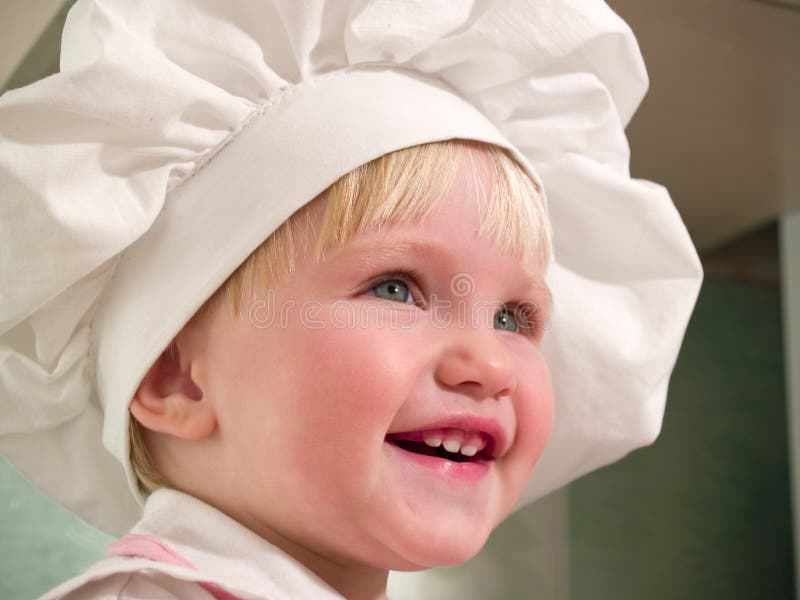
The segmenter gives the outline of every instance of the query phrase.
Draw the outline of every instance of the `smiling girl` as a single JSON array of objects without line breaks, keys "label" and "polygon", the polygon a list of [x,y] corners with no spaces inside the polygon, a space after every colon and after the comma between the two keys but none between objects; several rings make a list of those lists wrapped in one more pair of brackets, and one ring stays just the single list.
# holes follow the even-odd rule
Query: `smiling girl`
[{"label": "smiling girl", "polygon": [[[240,267],[210,301],[205,314],[180,333],[177,352],[165,352],[147,374],[132,403],[132,439],[142,438],[132,463],[162,474],[170,486],[213,506],[303,563],[348,598],[379,598],[385,589],[389,569],[414,570],[461,563],[474,556],[516,502],[551,432],[554,400],[547,365],[541,352],[546,306],[544,275],[550,250],[547,218],[532,182],[501,149],[451,141],[410,148],[383,157],[348,175],[295,214]],[[285,320],[261,329],[247,318],[253,290],[273,290],[275,307],[295,306]],[[519,324],[509,306],[524,300],[542,305],[538,323]],[[439,199],[427,188],[409,189],[410,180],[445,188]],[[291,273],[266,278],[273,268],[292,264]],[[477,458],[461,453],[462,445],[486,450]],[[467,274],[471,290],[452,286]],[[480,303],[496,305],[494,316],[480,309]],[[433,319],[432,301],[439,303],[439,319]],[[432,456],[423,450],[435,446],[444,451]],[[302,308],[314,304],[313,321]],[[494,182],[497,173],[504,173],[503,187]],[[424,448],[400,442],[416,439]],[[460,321],[457,313],[476,317]]]},{"label": "smiling girl", "polygon": [[104,559],[42,598],[385,599],[388,573],[462,564],[477,554],[491,533],[512,511],[657,437],[670,373],[699,287],[700,262],[664,188],[630,179],[623,128],[646,89],[646,76],[632,33],[603,2],[422,3],[410,2],[250,2],[77,0],[64,27],[61,73],[0,99],[0,180],[21,223],[4,236],[0,293],[0,399],[3,453],[38,486],[91,523],[117,536]]}]

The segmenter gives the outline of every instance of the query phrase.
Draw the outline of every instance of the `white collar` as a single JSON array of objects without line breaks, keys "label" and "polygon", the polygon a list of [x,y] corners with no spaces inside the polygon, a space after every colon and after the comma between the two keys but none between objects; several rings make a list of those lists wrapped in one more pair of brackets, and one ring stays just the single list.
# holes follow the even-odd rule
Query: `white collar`
[{"label": "white collar", "polygon": [[130,533],[155,536],[188,561],[204,575],[216,579],[235,583],[238,588],[256,591],[262,594],[270,592],[269,598],[311,598],[322,600],[344,600],[342,596],[310,570],[280,549],[259,536],[216,508],[188,494],[170,488],[161,488],[148,496],[142,519],[131,529]]}]

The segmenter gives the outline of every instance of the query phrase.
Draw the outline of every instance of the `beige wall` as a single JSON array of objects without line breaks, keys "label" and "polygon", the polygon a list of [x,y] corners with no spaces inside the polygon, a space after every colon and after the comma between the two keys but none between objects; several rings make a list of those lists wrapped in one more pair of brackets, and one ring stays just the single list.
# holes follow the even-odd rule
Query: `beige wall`
[{"label": "beige wall", "polygon": [[11,75],[62,5],[62,0],[0,0],[0,84],[4,83]]},{"label": "beige wall", "polygon": [[800,203],[800,84],[800,10],[770,3],[738,0],[609,0],[609,4],[626,20],[637,35],[650,76],[650,91],[628,129],[632,152],[632,174],[666,184],[700,250],[712,249],[776,218],[781,211]]}]

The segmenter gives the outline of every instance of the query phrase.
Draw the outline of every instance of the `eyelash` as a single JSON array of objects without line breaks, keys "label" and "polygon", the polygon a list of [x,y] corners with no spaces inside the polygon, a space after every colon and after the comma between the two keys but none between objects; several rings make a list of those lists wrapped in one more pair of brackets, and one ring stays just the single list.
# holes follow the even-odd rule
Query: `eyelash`
[{"label": "eyelash", "polygon": [[[416,282],[422,279],[421,275],[415,271],[408,269],[398,269],[382,274],[369,283],[363,293],[371,291],[378,286],[390,281],[396,280],[402,282],[409,290],[414,297],[413,288],[420,289],[420,287]],[[421,306],[421,301],[414,301],[413,304],[417,306]]]},{"label": "eyelash", "polygon": [[[416,282],[423,279],[419,273],[411,269],[401,269],[403,268],[390,271],[379,276],[370,282],[366,287],[362,293],[366,293],[383,284],[390,281],[398,281],[404,284],[408,289],[411,296],[414,297],[414,288],[422,289]],[[520,303],[503,304],[509,314],[512,314],[517,322],[518,330],[509,332],[519,334],[532,339],[538,338],[542,329],[539,325],[542,322],[535,319],[528,321],[534,326],[525,326],[518,317],[517,313]],[[412,304],[419,307],[422,307],[421,301],[415,300]]]}]

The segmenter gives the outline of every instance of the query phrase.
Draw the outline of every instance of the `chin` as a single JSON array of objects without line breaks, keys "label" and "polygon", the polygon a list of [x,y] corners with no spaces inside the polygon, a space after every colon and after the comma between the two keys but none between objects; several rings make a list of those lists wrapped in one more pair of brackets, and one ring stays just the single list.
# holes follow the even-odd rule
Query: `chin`
[{"label": "chin", "polygon": [[391,570],[405,572],[412,572],[428,570],[433,568],[457,566],[465,563],[474,558],[484,546],[480,545],[470,552],[456,552],[451,547],[450,551],[439,553],[433,553],[429,552],[423,557],[418,558],[413,561],[403,560],[393,562],[385,568]]},{"label": "chin", "polygon": [[470,535],[450,536],[442,534],[437,540],[425,535],[414,536],[404,548],[396,550],[398,557],[388,568],[397,571],[418,571],[438,567],[456,566],[464,563],[475,557],[485,545],[490,532],[484,534],[474,531]]}]

